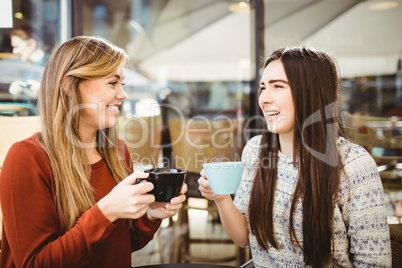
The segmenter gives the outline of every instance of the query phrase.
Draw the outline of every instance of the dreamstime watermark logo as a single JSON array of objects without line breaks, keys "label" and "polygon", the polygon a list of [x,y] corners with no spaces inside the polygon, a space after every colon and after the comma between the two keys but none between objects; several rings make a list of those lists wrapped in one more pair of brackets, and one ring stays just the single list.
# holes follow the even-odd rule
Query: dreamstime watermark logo
[{"label": "dreamstime watermark logo", "polygon": [[201,170],[204,163],[213,163],[236,162],[242,162],[241,153],[236,153],[230,158],[225,156],[221,157],[217,156],[213,157],[206,156],[202,153],[196,153],[193,155],[188,157],[184,157],[176,154],[171,153],[170,157],[164,156],[160,159],[156,159],[151,157],[141,155],[140,153],[130,153],[131,159],[135,165],[140,166],[144,169],[152,167],[165,166],[178,166],[182,169],[189,170]]},{"label": "dreamstime watermark logo", "polygon": [[[72,125],[72,120],[77,113],[82,113],[91,114],[100,128],[118,125],[118,138],[123,139],[130,151],[141,150],[153,151],[170,147],[181,150],[190,150],[193,156],[185,158],[177,155],[172,156],[173,161],[181,161],[182,166],[188,166],[195,161],[196,165],[208,162],[241,161],[241,152],[249,136],[256,132],[267,132],[268,128],[260,129],[253,129],[257,122],[264,122],[265,118],[261,116],[255,116],[247,119],[239,117],[235,118],[224,115],[219,115],[214,117],[198,116],[191,118],[186,118],[179,108],[170,104],[160,104],[152,103],[149,108],[150,114],[158,114],[154,116],[145,116],[133,115],[122,120],[113,115],[108,111],[107,104],[102,102],[80,104],[70,110],[66,117],[65,126],[66,137],[74,146],[82,148],[92,148],[98,146],[102,146],[107,142],[112,146],[118,146],[116,141],[102,141],[98,143],[81,141],[73,134]],[[302,142],[307,151],[320,160],[332,166],[338,166],[338,159],[330,149],[338,141],[327,134],[325,154],[310,148],[304,139],[304,131],[311,125],[321,121],[321,111],[317,111],[306,119],[302,126]],[[168,110],[175,113],[175,117],[169,120],[170,144],[161,144],[162,132],[164,127],[160,113],[161,109]],[[325,114],[327,119],[338,116],[337,102],[325,106]],[[145,157],[140,158],[141,153],[132,153],[132,159],[136,162],[147,162],[151,165],[158,166],[154,159]],[[273,166],[275,156],[271,155],[260,163],[268,167]],[[337,125],[326,123],[326,132],[337,134]],[[222,152],[228,149],[232,151],[230,158]],[[279,124],[287,118],[281,118],[274,124]],[[276,130],[276,125],[270,125],[270,130]],[[248,144],[260,148],[261,144]],[[206,156],[211,154],[212,150],[216,156],[212,157]],[[168,161],[166,158],[161,161]]]},{"label": "dreamstime watermark logo", "polygon": [[[155,116],[145,116],[133,115],[122,120],[117,120],[115,115],[108,114],[107,104],[102,102],[97,103],[90,103],[80,104],[72,108],[67,114],[65,124],[65,130],[66,136],[70,143],[77,147],[84,148],[91,148],[97,145],[92,142],[85,142],[81,141],[74,135],[71,128],[73,118],[79,113],[91,113],[93,117],[92,124],[97,124],[99,128],[113,126],[111,122],[122,124],[118,127],[119,133],[119,137],[123,139],[128,147],[132,149],[136,149],[145,146],[152,148],[164,148],[180,144],[184,140],[192,149],[204,149],[209,147],[213,147],[219,149],[230,147],[242,146],[247,138],[247,131],[243,131],[253,119],[246,120],[243,118],[233,118],[223,115],[219,115],[209,119],[205,116],[196,116],[192,118],[186,118],[179,108],[170,104],[150,104],[150,114],[158,114]],[[173,111],[176,115],[169,124],[174,130],[169,131],[175,133],[175,137],[171,139],[171,143],[167,144],[161,144],[160,139],[161,131],[163,127],[160,114],[162,108]]]},{"label": "dreamstime watermark logo", "polygon": [[[322,121],[321,113],[320,109],[308,117],[302,126],[302,131],[301,133],[303,146],[315,157],[320,160],[331,166],[336,167],[338,164],[338,159],[337,155],[330,149],[336,149],[337,140],[338,134],[338,127],[336,123],[326,123],[326,148],[325,153],[318,152],[307,145],[304,139],[304,132],[308,126]],[[330,119],[338,116],[338,110],[337,101],[325,106],[325,118]],[[334,136],[330,135],[333,134]]]}]

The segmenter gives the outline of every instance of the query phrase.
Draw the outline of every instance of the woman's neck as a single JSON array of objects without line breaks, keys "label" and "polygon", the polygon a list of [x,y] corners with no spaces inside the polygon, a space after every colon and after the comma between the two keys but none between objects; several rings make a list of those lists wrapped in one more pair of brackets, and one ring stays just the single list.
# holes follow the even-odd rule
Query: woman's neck
[{"label": "woman's neck", "polygon": [[96,163],[102,159],[102,157],[97,150],[96,147],[92,147],[94,148],[86,148],[84,149],[87,157],[90,164],[92,164]]},{"label": "woman's neck", "polygon": [[86,153],[88,160],[90,164],[93,164],[97,162],[102,159],[102,158],[98,151],[97,150],[96,135],[97,137],[96,133],[88,133],[84,131],[80,131],[80,134],[81,140],[83,144],[85,153]]},{"label": "woman's neck", "polygon": [[279,135],[280,151],[284,154],[289,156],[293,156],[293,135]]}]

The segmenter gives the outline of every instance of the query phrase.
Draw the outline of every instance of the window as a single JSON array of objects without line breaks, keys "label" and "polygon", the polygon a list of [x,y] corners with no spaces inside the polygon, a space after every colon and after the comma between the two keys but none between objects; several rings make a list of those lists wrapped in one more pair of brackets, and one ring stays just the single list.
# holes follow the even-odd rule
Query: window
[{"label": "window", "polygon": [[[50,55],[58,39],[58,24],[59,26],[58,12],[59,1],[55,0],[38,0],[34,1],[12,0],[13,28],[0,28],[0,36],[2,40],[0,47],[0,67],[2,71],[0,74],[0,102],[13,102],[24,103],[27,108],[23,114],[35,114],[35,106],[38,93],[40,79],[45,66]],[[1,115],[14,115],[21,112],[10,110],[1,111]]]}]

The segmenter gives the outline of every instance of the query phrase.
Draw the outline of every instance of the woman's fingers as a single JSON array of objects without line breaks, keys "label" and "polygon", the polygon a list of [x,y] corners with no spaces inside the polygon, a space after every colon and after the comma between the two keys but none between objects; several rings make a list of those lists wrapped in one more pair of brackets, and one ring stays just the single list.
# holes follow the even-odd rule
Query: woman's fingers
[{"label": "woman's fingers", "polygon": [[133,196],[128,200],[127,201],[126,208],[124,213],[127,214],[126,218],[131,218],[135,219],[140,217],[146,213],[150,206],[150,204],[154,203],[155,199],[154,195],[148,194],[143,194],[141,195],[137,195]]},{"label": "woman's fingers", "polygon": [[201,176],[198,180],[199,187],[198,188],[201,193],[202,196],[210,200],[214,200],[220,198],[218,195],[215,195],[208,181],[203,175],[205,174],[203,170],[200,172]]},{"label": "woman's fingers", "polygon": [[204,170],[203,168],[200,172],[200,175],[205,178],[206,178],[206,175]]},{"label": "woman's fingers", "polygon": [[188,188],[187,184],[185,183],[183,183],[183,185],[180,192],[182,193],[180,194],[185,194],[187,192]]},{"label": "woman's fingers", "polygon": [[206,190],[211,189],[210,186],[209,182],[208,181],[205,177],[201,176],[198,180],[199,187],[200,191],[201,189]]},{"label": "woman's fingers", "polygon": [[142,183],[133,185],[133,194],[136,195],[141,194],[145,194],[153,190],[154,186],[151,182],[144,182],[146,183]]},{"label": "woman's fingers", "polygon": [[148,211],[149,207],[150,206],[146,206],[138,207],[138,206],[136,207],[130,211],[127,212],[127,216],[124,218],[137,219],[141,217]]},{"label": "woman's fingers", "polygon": [[135,171],[122,181],[121,180],[120,184],[127,184],[132,185],[136,184],[136,180],[139,178],[147,178],[149,177],[149,173],[139,172],[140,171]]},{"label": "woman's fingers", "polygon": [[173,205],[174,205],[183,203],[186,199],[186,196],[183,194],[180,195],[171,199],[170,203],[167,203]]},{"label": "woman's fingers", "polygon": [[148,205],[156,201],[154,195],[150,194],[142,194],[140,195],[134,195],[132,196],[132,200],[133,201],[129,202],[135,205],[139,205],[144,204]]},{"label": "woman's fingers", "polygon": [[153,183],[148,182],[136,184],[136,180],[139,178],[147,178],[150,174],[136,171],[130,175],[118,184],[103,198],[98,203],[98,205],[106,217],[112,222],[119,218],[128,218],[135,219],[140,217],[146,213],[151,203],[155,202],[155,197],[149,193],[154,187]]}]

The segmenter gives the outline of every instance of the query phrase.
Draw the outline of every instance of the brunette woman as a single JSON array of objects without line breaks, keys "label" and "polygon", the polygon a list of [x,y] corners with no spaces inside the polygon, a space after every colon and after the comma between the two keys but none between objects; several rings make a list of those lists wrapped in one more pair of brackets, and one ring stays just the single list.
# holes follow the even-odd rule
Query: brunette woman
[{"label": "brunette woman", "polygon": [[383,188],[375,163],[370,154],[361,147],[346,140],[340,131],[339,92],[338,77],[335,62],[326,52],[306,47],[281,48],[272,53],[265,63],[259,91],[259,105],[264,115],[268,131],[251,139],[244,149],[242,159],[245,163],[245,168],[240,186],[233,201],[229,195],[214,195],[203,170],[199,179],[200,189],[203,196],[216,202],[219,210],[223,226],[232,239],[240,246],[250,245],[253,260],[256,267],[391,267],[390,240],[386,214]]}]

